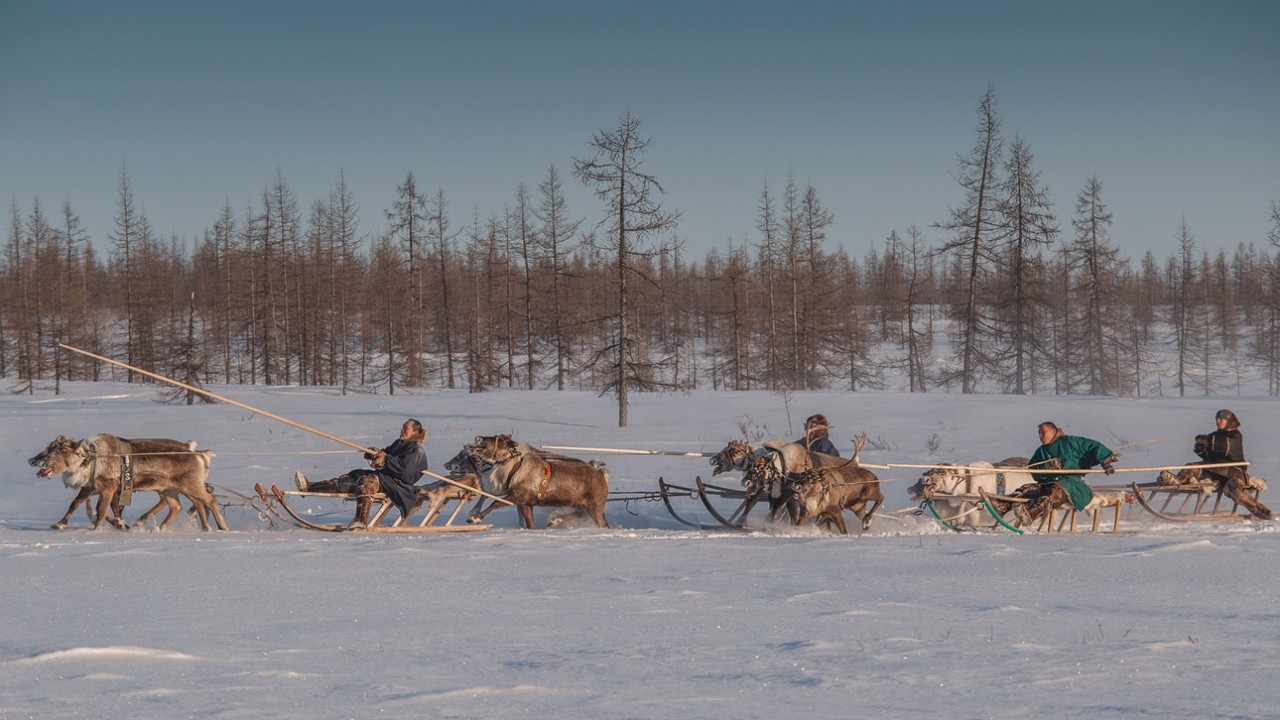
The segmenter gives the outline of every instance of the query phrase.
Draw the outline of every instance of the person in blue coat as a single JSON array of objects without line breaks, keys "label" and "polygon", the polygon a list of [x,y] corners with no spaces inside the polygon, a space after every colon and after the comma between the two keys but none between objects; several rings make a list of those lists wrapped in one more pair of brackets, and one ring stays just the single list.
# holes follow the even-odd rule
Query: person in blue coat
[{"label": "person in blue coat", "polygon": [[815,414],[805,420],[805,437],[796,441],[811,452],[821,453],[827,455],[839,457],[839,452],[829,437],[829,424],[825,415]]},{"label": "person in blue coat", "polygon": [[329,480],[310,483],[301,472],[295,473],[295,480],[299,491],[320,492],[353,492],[358,494],[356,514],[351,526],[362,527],[367,525],[373,496],[380,492],[386,494],[406,519],[417,501],[418,492],[417,481],[429,466],[423,444],[428,434],[417,419],[408,419],[402,426],[399,438],[384,449],[371,448],[364,454],[372,469],[355,469]]},{"label": "person in blue coat", "polygon": [[1068,435],[1053,422],[1045,421],[1038,426],[1038,434],[1041,444],[1030,458],[1029,467],[1036,484],[1019,488],[1013,495],[1029,499],[1017,514],[1023,526],[1034,522],[1054,508],[1069,503],[1077,510],[1082,510],[1093,498],[1092,491],[1080,474],[1036,472],[1036,470],[1061,470],[1090,469],[1100,465],[1110,476],[1114,471],[1113,464],[1119,457],[1103,444],[1090,438]]}]

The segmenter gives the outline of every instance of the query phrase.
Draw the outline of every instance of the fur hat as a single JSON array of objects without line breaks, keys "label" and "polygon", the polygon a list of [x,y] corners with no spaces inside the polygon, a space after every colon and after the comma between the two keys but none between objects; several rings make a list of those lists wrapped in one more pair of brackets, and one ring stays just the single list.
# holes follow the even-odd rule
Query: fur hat
[{"label": "fur hat", "polygon": [[1240,422],[1238,418],[1233,412],[1228,409],[1220,409],[1215,416],[1215,420],[1225,420],[1227,424],[1227,429],[1234,429],[1240,427]]},{"label": "fur hat", "polygon": [[829,424],[827,418],[822,414],[815,414],[806,419],[805,424],[806,429],[813,428],[819,428],[829,429]]}]

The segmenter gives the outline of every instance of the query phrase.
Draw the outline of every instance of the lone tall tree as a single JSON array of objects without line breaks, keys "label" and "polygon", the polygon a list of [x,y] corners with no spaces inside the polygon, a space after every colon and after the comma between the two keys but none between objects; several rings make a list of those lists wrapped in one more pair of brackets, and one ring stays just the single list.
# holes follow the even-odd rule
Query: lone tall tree
[{"label": "lone tall tree", "polygon": [[589,160],[574,159],[574,175],[606,205],[607,213],[596,227],[604,230],[604,243],[615,256],[617,277],[616,340],[611,345],[616,364],[611,368],[615,379],[606,385],[606,390],[613,389],[619,398],[619,427],[627,426],[628,390],[630,384],[639,380],[635,369],[642,363],[634,354],[635,343],[628,323],[629,303],[627,290],[629,277],[637,272],[638,259],[654,254],[644,244],[645,238],[676,227],[680,214],[664,210],[654,197],[655,191],[660,194],[664,192],[656,177],[641,171],[642,156],[651,141],[639,134],[640,120],[628,112],[622,115],[615,130],[597,132],[590,143],[595,155]]},{"label": "lone tall tree", "polygon": [[995,190],[999,183],[997,175],[1003,150],[994,89],[990,85],[979,104],[975,144],[969,155],[960,157],[957,179],[964,192],[964,204],[951,209],[949,220],[936,226],[955,233],[940,249],[945,253],[952,253],[964,267],[964,296],[957,306],[955,317],[959,330],[959,350],[962,365],[960,373],[962,393],[974,393],[980,366],[990,365],[991,360],[982,349],[983,341],[994,333],[989,318],[984,317],[979,303],[979,297],[986,274],[990,272],[990,258],[996,237],[1000,231]]}]

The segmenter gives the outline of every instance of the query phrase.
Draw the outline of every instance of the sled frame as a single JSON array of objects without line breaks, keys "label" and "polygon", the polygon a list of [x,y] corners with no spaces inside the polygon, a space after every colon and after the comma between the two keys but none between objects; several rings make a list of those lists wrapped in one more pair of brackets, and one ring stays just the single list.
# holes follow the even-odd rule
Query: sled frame
[{"label": "sled frame", "polygon": [[[336,493],[280,490],[274,483],[268,491],[259,484],[254,487],[262,500],[280,508],[300,527],[325,532],[425,534],[480,531],[492,528],[490,524],[453,525],[466,500],[459,498],[448,499],[427,510],[416,524],[409,524],[425,503],[425,498],[420,494],[417,502],[411,509],[409,515],[400,517],[389,524],[384,524],[388,513],[394,506],[383,492],[375,494],[372,499],[374,505],[367,527],[353,527],[348,524],[318,523],[299,513],[289,504],[288,497],[319,497],[353,501],[358,497],[356,493]],[[442,524],[436,524],[441,517],[445,508],[451,502],[457,503],[455,509]]]},{"label": "sled frame", "polygon": [[[1172,485],[1160,483],[1132,483],[1131,488],[1139,505],[1149,513],[1161,519],[1174,522],[1215,522],[1248,520],[1251,516],[1238,513],[1238,504],[1232,501],[1230,510],[1222,510],[1223,494],[1214,481],[1201,481],[1196,483],[1181,485]],[[1176,509],[1171,510],[1169,506],[1179,500]],[[1261,491],[1254,489],[1253,493],[1256,500]],[[1162,495],[1164,499],[1157,509],[1156,504]]]}]

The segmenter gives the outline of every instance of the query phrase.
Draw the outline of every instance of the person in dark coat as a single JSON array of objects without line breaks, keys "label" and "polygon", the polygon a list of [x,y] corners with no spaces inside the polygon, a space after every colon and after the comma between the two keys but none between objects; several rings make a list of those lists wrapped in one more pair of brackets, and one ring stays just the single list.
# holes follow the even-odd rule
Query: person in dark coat
[{"label": "person in dark coat", "polygon": [[356,514],[351,526],[362,527],[367,525],[373,495],[383,492],[399,510],[406,519],[417,501],[418,489],[416,482],[429,466],[423,443],[428,435],[420,422],[410,418],[403,425],[398,439],[384,449],[369,448],[365,455],[372,469],[355,469],[330,480],[309,482],[300,471],[294,475],[299,491],[322,492],[354,492],[358,494]]},{"label": "person in dark coat", "polygon": [[[1175,475],[1167,471],[1161,471],[1161,481],[1173,484],[1185,484],[1207,478],[1217,483],[1217,490],[1250,511],[1253,517],[1265,520],[1273,519],[1273,512],[1254,498],[1245,466],[1236,467],[1206,468],[1188,467]],[[1243,450],[1243,438],[1238,417],[1228,409],[1222,409],[1215,414],[1216,430],[1206,435],[1195,436],[1194,453],[1207,465],[1245,461]]]},{"label": "person in dark coat", "polygon": [[839,457],[839,451],[829,438],[829,424],[827,418],[821,414],[815,414],[805,420],[805,437],[796,441],[811,452],[821,453],[827,455]]},{"label": "person in dark coat", "polygon": [[1011,496],[1028,498],[1028,502],[1016,509],[1018,518],[1023,525],[1031,524],[1054,508],[1069,503],[1077,510],[1082,510],[1093,498],[1093,492],[1080,475],[1065,473],[1036,473],[1035,469],[1052,470],[1088,469],[1101,465],[1108,475],[1114,472],[1113,464],[1119,457],[1103,444],[1090,438],[1068,435],[1053,422],[1045,421],[1038,426],[1038,434],[1041,444],[1030,459],[1029,464],[1035,484],[1016,489]]}]

